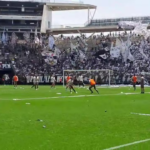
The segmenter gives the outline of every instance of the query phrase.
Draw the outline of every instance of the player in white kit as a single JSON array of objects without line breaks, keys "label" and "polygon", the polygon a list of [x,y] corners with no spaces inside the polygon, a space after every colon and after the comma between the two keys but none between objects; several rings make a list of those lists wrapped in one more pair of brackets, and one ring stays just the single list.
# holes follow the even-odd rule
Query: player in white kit
[{"label": "player in white kit", "polygon": [[56,80],[54,74],[51,78],[51,84],[52,82],[51,88],[55,88],[55,84]]},{"label": "player in white kit", "polygon": [[33,76],[33,84],[31,88],[35,88],[33,87],[37,88],[35,87],[36,81],[36,76]]},{"label": "player in white kit", "polygon": [[38,89],[39,81],[39,76],[36,75],[35,84],[35,89],[37,90]]},{"label": "player in white kit", "polygon": [[84,87],[83,79],[83,75],[81,75],[78,77],[78,81],[79,87],[82,86]]},{"label": "player in white kit", "polygon": [[70,79],[69,78],[68,85],[69,88],[72,95],[72,90],[76,93],[77,93],[74,88],[73,85],[73,81],[74,80]]}]

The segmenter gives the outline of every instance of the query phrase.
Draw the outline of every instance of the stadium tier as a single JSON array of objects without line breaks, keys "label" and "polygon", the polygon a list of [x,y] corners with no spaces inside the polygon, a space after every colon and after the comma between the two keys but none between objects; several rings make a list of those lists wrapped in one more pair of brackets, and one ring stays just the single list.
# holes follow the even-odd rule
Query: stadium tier
[{"label": "stadium tier", "polygon": [[29,32],[34,33],[36,28],[38,33],[46,33],[46,31],[50,31],[52,28],[52,12],[55,11],[77,10],[90,9],[96,9],[96,6],[87,4],[79,3],[53,3],[48,0],[31,0],[33,1],[27,0],[21,1],[13,0],[8,1],[3,0],[1,1],[0,2],[0,32],[3,32],[4,28],[5,29],[10,33],[15,32],[22,33],[26,31],[31,31]]},{"label": "stadium tier", "polygon": [[37,29],[37,31],[40,32],[42,18],[43,10],[44,3],[33,2],[15,1],[0,1],[0,30],[2,33],[5,28],[7,31],[8,32],[22,32],[27,31],[34,32],[36,27]]},{"label": "stadium tier", "polygon": [[123,21],[132,21],[139,22],[140,21],[144,24],[149,24],[150,22],[150,17],[148,16],[144,16],[146,17],[133,17],[123,18],[119,18],[105,19],[95,19],[91,20],[89,24],[86,26],[113,26],[118,25],[118,22]]},{"label": "stadium tier", "polygon": [[[85,81],[87,83],[89,77],[92,76],[97,79],[97,83],[100,84],[112,85],[117,84],[130,84],[131,80],[131,77],[135,72],[139,77],[142,72],[150,72],[149,62],[150,50],[150,44],[149,38],[145,39],[141,36],[131,33],[120,35],[110,34],[105,36],[104,34],[94,35],[89,38],[84,35],[76,37],[74,36],[70,37],[66,37],[63,35],[57,38],[52,36],[48,37],[39,35],[37,35],[34,40],[29,33],[24,33],[24,39],[20,41],[17,37],[14,32],[8,39],[7,33],[3,33],[0,46],[0,64],[1,78],[4,74],[8,74],[11,80],[12,76],[15,72],[19,77],[19,82],[22,84],[31,84],[33,81],[33,77],[36,73],[40,78],[39,82],[42,84],[49,84],[50,78],[52,74],[55,74],[58,85],[61,79],[69,74],[72,76],[77,76],[83,72]],[[146,74],[146,81],[147,85],[150,81],[150,78],[149,74]],[[65,75],[63,75],[63,70],[70,70],[65,72],[64,71]],[[7,81],[10,83],[12,80]],[[95,70],[93,72],[90,70]],[[109,73],[111,70],[111,74]]]}]

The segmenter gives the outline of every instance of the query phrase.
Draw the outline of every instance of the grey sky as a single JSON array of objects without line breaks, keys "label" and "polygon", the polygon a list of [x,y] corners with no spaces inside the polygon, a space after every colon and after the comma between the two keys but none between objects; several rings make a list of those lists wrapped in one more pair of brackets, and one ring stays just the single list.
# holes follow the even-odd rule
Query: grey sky
[{"label": "grey sky", "polygon": [[[97,6],[97,10],[94,18],[96,19],[109,18],[128,17],[137,16],[150,16],[150,10],[149,8],[150,4],[150,0],[84,0],[84,3],[96,5]],[[87,20],[87,11],[66,11],[62,12],[57,12],[53,13],[53,25],[57,24],[61,25],[70,24],[84,24]],[[93,12],[92,10],[91,14]]]}]

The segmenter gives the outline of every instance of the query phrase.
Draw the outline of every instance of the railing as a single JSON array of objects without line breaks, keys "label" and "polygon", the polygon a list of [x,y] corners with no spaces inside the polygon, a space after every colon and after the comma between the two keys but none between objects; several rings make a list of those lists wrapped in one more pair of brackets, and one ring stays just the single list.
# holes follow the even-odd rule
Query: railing
[{"label": "railing", "polygon": [[147,16],[143,17],[135,17],[121,18],[113,18],[99,19],[93,19],[92,22],[113,22],[126,21],[142,21],[140,20],[145,21],[150,20],[150,16]]},{"label": "railing", "polygon": [[87,26],[91,23],[92,19],[88,20],[84,23],[84,26]]},{"label": "railing", "polygon": [[42,16],[42,11],[41,13],[37,13],[33,12],[32,13],[26,12],[13,12],[9,11],[7,12],[0,12],[0,15],[14,15],[21,16],[19,15],[24,16]]},{"label": "railing", "polygon": [[54,25],[53,24],[52,29],[55,28],[55,29],[58,28],[72,28],[81,27],[85,27],[84,24],[69,24],[67,25]]},{"label": "railing", "polygon": [[109,23],[91,23],[87,26],[115,26],[119,24],[116,22],[111,22],[113,23],[107,22]]},{"label": "railing", "polygon": [[[34,26],[20,26],[22,25],[18,26],[20,25],[16,26],[11,26],[7,25],[3,26],[5,25],[0,25],[0,29],[4,30],[5,29],[33,29],[33,30],[38,27]],[[40,29],[39,27],[38,29]]]}]

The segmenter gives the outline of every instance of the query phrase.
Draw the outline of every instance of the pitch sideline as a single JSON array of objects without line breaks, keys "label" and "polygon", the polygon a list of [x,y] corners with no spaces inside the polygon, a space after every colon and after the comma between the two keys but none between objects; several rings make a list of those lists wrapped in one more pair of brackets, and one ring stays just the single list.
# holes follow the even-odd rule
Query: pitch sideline
[{"label": "pitch sideline", "polygon": [[144,116],[150,116],[150,114],[137,113],[135,113],[131,112],[131,114]]},{"label": "pitch sideline", "polygon": [[86,97],[94,97],[109,96],[113,96],[117,95],[115,96],[119,95],[117,96],[122,95],[138,95],[141,93],[120,93],[118,94],[104,94],[100,95],[102,94],[98,95],[83,95],[69,96],[65,96],[51,97],[42,97],[38,98],[40,97],[36,98],[26,98],[20,99],[16,98],[12,99],[15,101],[22,100],[34,100],[47,99],[51,99],[66,98],[71,98]]},{"label": "pitch sideline", "polygon": [[137,144],[146,142],[150,141],[150,139],[146,139],[144,140],[136,141],[134,142],[121,145],[118,146],[105,149],[103,150],[114,150],[119,149],[125,147],[126,147]]}]

